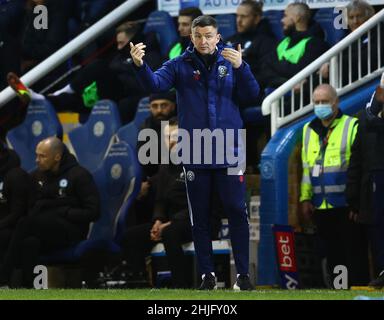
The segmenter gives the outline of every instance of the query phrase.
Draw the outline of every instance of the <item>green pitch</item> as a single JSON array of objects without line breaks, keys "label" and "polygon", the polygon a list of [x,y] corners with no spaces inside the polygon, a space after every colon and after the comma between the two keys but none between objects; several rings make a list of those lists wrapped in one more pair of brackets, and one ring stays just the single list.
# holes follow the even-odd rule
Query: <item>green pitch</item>
[{"label": "green pitch", "polygon": [[144,289],[138,289],[114,290],[110,289],[88,290],[85,289],[71,290],[48,289],[50,290],[0,290],[0,299],[5,300],[351,300],[355,297],[360,295],[372,297],[384,297],[384,291],[360,290],[297,290],[291,291],[274,289],[266,290],[257,290],[250,292],[234,292],[231,290],[220,290],[208,292],[203,292],[195,290]]}]

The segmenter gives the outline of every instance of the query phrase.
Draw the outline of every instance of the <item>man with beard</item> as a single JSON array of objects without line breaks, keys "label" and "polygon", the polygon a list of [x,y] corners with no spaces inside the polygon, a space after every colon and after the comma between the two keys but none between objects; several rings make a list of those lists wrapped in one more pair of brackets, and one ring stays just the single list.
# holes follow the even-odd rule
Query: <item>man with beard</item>
[{"label": "man with beard", "polygon": [[302,70],[309,64],[320,56],[328,49],[328,45],[320,38],[316,34],[310,27],[311,17],[311,11],[307,4],[303,3],[290,3],[284,11],[284,16],[282,22],[284,33],[286,37],[279,43],[275,49],[267,58],[263,66],[262,71],[257,79],[261,82],[261,86],[277,88]]},{"label": "man with beard", "polygon": [[[99,59],[94,61],[87,65],[77,73],[70,83],[63,88],[53,93],[46,96],[36,93],[31,89],[25,87],[14,73],[8,74],[8,82],[22,100],[27,103],[32,99],[48,99],[53,105],[58,112],[65,111],[71,111],[81,113],[89,113],[94,104],[99,100],[104,99],[110,99],[117,103],[122,122],[127,123],[133,119],[139,100],[148,94],[136,81],[135,75],[127,44],[134,39],[141,39],[139,33],[139,26],[133,23],[128,22],[116,28],[116,33],[117,53],[110,59]],[[150,46],[155,45],[156,41],[148,41],[150,47],[149,52],[146,58],[149,64],[154,68],[158,67],[161,62],[161,57],[157,52],[155,47]]]},{"label": "man with beard", "polygon": [[274,37],[273,33],[267,20],[263,19],[262,16],[263,3],[250,0],[243,0],[237,8],[236,17],[237,33],[226,40],[226,43],[236,48],[239,43],[243,49],[242,53],[245,61],[249,64],[256,79],[259,79],[259,74],[261,71],[260,66],[267,55],[274,50],[277,41]]},{"label": "man with beard", "polygon": [[199,8],[195,7],[188,7],[179,11],[178,23],[179,41],[173,45],[170,51],[167,58],[172,59],[182,54],[185,50],[190,42],[190,38],[192,22],[194,19],[203,14]]},{"label": "man with beard", "polygon": [[[131,225],[147,223],[151,220],[154,204],[156,192],[155,188],[156,184],[158,169],[159,171],[161,153],[160,149],[162,136],[161,135],[161,121],[168,121],[171,117],[175,115],[175,111],[176,107],[175,103],[176,99],[175,92],[171,91],[150,95],[150,109],[151,115],[145,120],[140,129],[141,130],[150,129],[155,131],[158,139],[158,156],[157,163],[142,165],[142,181],[141,190],[131,210],[131,219],[128,223]],[[138,152],[147,141],[138,141],[137,148]]]}]

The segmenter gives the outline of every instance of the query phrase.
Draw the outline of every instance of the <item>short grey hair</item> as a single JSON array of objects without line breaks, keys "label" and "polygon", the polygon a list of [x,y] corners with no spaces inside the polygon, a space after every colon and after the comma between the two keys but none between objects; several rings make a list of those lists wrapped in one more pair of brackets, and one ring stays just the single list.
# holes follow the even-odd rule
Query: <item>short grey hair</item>
[{"label": "short grey hair", "polygon": [[364,15],[366,19],[367,20],[373,16],[374,14],[375,16],[375,11],[373,7],[367,2],[363,0],[352,0],[346,7],[347,9],[347,13],[354,10],[358,10],[364,13]]}]

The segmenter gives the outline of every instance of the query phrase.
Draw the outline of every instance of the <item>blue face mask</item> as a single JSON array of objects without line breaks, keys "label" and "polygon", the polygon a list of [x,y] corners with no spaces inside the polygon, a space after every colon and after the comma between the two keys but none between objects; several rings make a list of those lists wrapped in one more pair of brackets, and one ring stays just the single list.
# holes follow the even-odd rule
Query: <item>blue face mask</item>
[{"label": "blue face mask", "polygon": [[329,118],[332,116],[333,112],[332,105],[330,104],[318,104],[314,106],[314,110],[315,114],[320,120],[324,120]]}]

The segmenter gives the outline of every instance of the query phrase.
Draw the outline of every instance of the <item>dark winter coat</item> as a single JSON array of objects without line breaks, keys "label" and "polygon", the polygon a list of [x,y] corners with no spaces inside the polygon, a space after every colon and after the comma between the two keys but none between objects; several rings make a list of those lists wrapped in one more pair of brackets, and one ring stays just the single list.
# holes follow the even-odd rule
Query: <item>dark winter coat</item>
[{"label": "dark winter coat", "polygon": [[12,150],[5,149],[0,145],[0,229],[13,228],[17,223],[20,217],[25,216],[28,211],[30,180],[28,175],[24,170],[20,168],[20,160],[17,154]]},{"label": "dark winter coat", "polygon": [[58,173],[48,172],[44,172],[37,170],[32,173],[33,204],[29,213],[31,215],[55,215],[64,219],[70,223],[77,226],[85,238],[88,231],[89,223],[94,221],[100,216],[100,207],[98,190],[92,176],[87,170],[80,166],[74,156],[65,149]]}]

